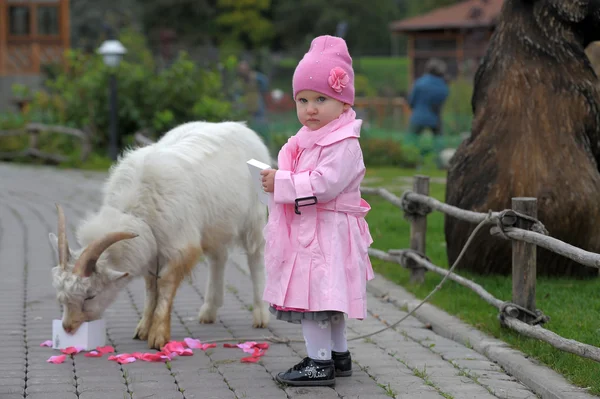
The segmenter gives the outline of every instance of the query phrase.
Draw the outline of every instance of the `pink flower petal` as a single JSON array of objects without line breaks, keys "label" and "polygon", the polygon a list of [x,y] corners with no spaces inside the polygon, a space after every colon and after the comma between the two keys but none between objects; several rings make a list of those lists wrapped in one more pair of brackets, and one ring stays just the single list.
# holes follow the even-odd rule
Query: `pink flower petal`
[{"label": "pink flower petal", "polygon": [[171,341],[166,344],[165,345],[162,349],[165,353],[175,353],[180,354],[185,349],[183,343],[184,342],[173,341]]},{"label": "pink flower petal", "polygon": [[247,357],[241,358],[241,362],[246,363],[256,363],[261,359],[258,357],[250,356],[252,357]]},{"label": "pink flower petal", "polygon": [[47,340],[43,342],[40,345],[40,347],[52,347],[52,340]]},{"label": "pink flower petal", "polygon": [[60,349],[63,354],[71,355],[72,354],[76,354],[82,351],[84,349],[81,347],[75,347],[71,346],[64,349]]},{"label": "pink flower petal", "polygon": [[120,364],[127,363],[131,363],[136,361],[136,357],[131,355],[127,353],[123,353],[123,354],[109,356],[108,360],[113,361],[115,361]]},{"label": "pink flower petal", "polygon": [[101,347],[99,345],[96,349],[98,352],[103,354],[110,353],[114,353],[115,351],[113,347],[109,345]]},{"label": "pink flower petal", "polygon": [[155,353],[143,353],[140,359],[141,360],[149,362],[163,362],[169,359],[168,358],[168,357],[159,352]]},{"label": "pink flower petal", "polygon": [[260,357],[264,355],[265,353],[266,352],[258,348],[254,348],[254,350],[252,354],[253,357]]},{"label": "pink flower petal", "polygon": [[218,346],[217,345],[216,343],[204,343],[206,344],[201,344],[203,345],[199,348],[202,350],[206,350],[210,348],[214,348]]},{"label": "pink flower petal", "polygon": [[189,338],[184,338],[184,341],[188,348],[196,349],[197,348],[201,348],[202,344],[203,345],[201,341],[197,339]]},{"label": "pink flower petal", "polygon": [[103,353],[98,352],[93,350],[93,351],[88,352],[83,355],[86,357],[102,357],[103,355]]},{"label": "pink flower petal", "polygon": [[225,343],[224,342],[223,347],[228,348],[237,348],[238,346],[237,344],[233,344]]},{"label": "pink flower petal", "polygon": [[254,347],[257,343],[253,341],[249,341],[236,345],[240,348],[245,352],[248,353],[253,353],[253,349]]},{"label": "pink flower petal", "polygon": [[63,355],[53,356],[50,357],[47,361],[47,362],[55,364],[59,364],[63,363],[66,359],[66,355],[64,353]]}]

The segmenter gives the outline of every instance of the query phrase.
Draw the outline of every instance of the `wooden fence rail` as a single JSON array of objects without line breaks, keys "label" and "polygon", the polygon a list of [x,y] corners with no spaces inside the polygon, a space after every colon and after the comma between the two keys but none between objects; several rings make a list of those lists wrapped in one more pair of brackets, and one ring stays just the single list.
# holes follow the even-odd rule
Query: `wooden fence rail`
[{"label": "wooden fence rail", "polygon": [[29,137],[29,147],[20,151],[0,152],[0,160],[12,160],[23,157],[33,157],[41,159],[52,164],[58,164],[68,161],[69,158],[63,155],[46,153],[39,149],[39,141],[41,133],[55,133],[67,135],[75,138],[80,141],[81,149],[81,155],[80,160],[85,161],[88,157],[92,148],[91,141],[88,133],[84,131],[64,126],[40,124],[41,123],[29,123],[23,129],[5,130],[0,130],[0,138],[11,136],[21,136],[25,135]]},{"label": "wooden fence rail", "polygon": [[[411,270],[411,281],[422,282],[424,277],[423,271],[428,270],[444,276],[473,291],[485,301],[499,310],[501,324],[526,336],[543,341],[558,349],[600,362],[600,348],[563,337],[540,326],[549,319],[535,308],[536,266],[536,246],[540,246],[588,266],[600,268],[600,254],[586,251],[536,231],[532,231],[532,222],[537,216],[537,200],[533,198],[512,198],[512,207],[515,212],[506,211],[483,213],[468,211],[448,205],[428,196],[428,178],[424,176],[415,176],[413,188],[416,192],[405,192],[401,198],[382,188],[361,187],[361,193],[378,195],[404,210],[411,223],[410,249],[392,249],[386,252],[373,248],[369,248],[369,255],[375,258],[396,263]],[[513,247],[512,302],[501,301],[485,290],[482,286],[432,263],[425,257],[426,227],[426,217],[430,210],[436,210],[470,223],[495,222],[489,233],[511,239]]]}]

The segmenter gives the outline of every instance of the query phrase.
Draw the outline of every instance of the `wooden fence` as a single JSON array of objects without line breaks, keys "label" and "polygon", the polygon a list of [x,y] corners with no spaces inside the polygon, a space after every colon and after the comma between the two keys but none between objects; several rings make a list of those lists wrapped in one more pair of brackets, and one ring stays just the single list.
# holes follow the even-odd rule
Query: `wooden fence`
[{"label": "wooden fence", "polygon": [[40,159],[52,164],[58,164],[68,161],[68,157],[58,154],[52,154],[44,152],[39,149],[40,133],[55,133],[67,135],[75,138],[80,141],[81,149],[81,160],[84,161],[88,158],[92,148],[91,141],[88,133],[81,130],[63,126],[52,125],[48,125],[37,123],[29,123],[23,129],[7,130],[0,130],[0,138],[11,136],[22,136],[24,135],[29,137],[29,147],[20,151],[0,152],[0,160],[12,160],[24,157],[32,157]]},{"label": "wooden fence", "polygon": [[[512,209],[498,212],[480,213],[465,210],[448,205],[428,196],[429,190],[429,178],[425,176],[414,176],[413,191],[408,191],[399,197],[382,188],[361,187],[362,193],[379,195],[404,211],[411,223],[410,249],[393,249],[386,252],[373,248],[369,248],[369,255],[379,259],[396,263],[410,270],[412,282],[423,283],[426,270],[445,276],[434,292],[439,289],[447,278],[472,290],[488,303],[499,310],[501,324],[522,334],[545,342],[558,349],[600,362],[600,348],[565,338],[542,327],[549,318],[536,308],[535,300],[536,280],[536,245],[588,266],[600,268],[600,254],[586,251],[549,236],[543,225],[537,219],[537,198],[512,198]],[[488,233],[512,240],[512,301],[506,301],[496,298],[481,286],[452,272],[459,263],[461,254],[449,270],[432,264],[425,255],[427,224],[427,215],[432,209],[474,224],[478,224],[461,253],[467,251],[472,237],[478,232],[480,227],[491,227]]]}]

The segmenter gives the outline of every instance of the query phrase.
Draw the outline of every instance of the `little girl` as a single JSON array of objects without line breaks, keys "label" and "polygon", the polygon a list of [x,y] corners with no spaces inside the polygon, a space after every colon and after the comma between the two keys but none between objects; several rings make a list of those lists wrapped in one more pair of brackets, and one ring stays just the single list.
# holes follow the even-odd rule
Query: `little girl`
[{"label": "little girl", "polygon": [[335,384],[335,377],[352,375],[352,365],[346,339],[345,318],[364,319],[366,315],[366,282],[374,277],[367,249],[372,242],[365,216],[370,209],[369,204],[363,200],[359,189],[365,173],[365,168],[359,138],[362,121],[357,119],[352,106],[354,102],[354,75],[351,56],[343,39],[331,36],[319,36],[312,41],[310,48],[298,65],[293,76],[293,91],[298,117],[303,126],[281,149],[278,156],[278,170],[268,169],[261,172],[264,191],[273,193],[269,209],[269,220],[265,230],[265,263],[267,278],[263,299],[271,304],[270,309],[277,319],[295,323],[301,323],[308,356],[298,364],[276,376],[277,381],[291,385],[317,386]]}]

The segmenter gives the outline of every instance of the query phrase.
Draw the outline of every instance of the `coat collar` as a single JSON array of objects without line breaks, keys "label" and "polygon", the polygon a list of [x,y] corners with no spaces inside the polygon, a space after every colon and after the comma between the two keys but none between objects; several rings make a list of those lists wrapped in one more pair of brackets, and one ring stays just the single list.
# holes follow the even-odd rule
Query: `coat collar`
[{"label": "coat collar", "polygon": [[326,146],[351,137],[360,138],[360,132],[363,121],[359,119],[355,119],[355,120],[341,127],[336,130],[329,133],[316,142],[316,145],[322,146]]},{"label": "coat collar", "polygon": [[[313,131],[305,127],[301,128],[295,136],[298,147],[308,149],[306,148],[311,148],[315,145],[328,145],[348,137],[352,137],[356,134],[359,134],[362,121],[356,119],[356,112],[351,108],[344,112],[337,118],[321,128]],[[356,122],[360,122],[355,129]],[[357,129],[357,133],[353,132]]]}]

